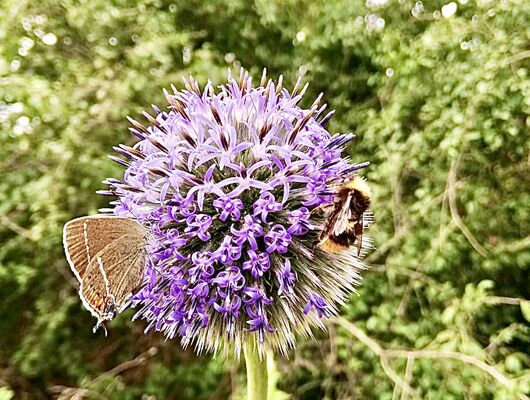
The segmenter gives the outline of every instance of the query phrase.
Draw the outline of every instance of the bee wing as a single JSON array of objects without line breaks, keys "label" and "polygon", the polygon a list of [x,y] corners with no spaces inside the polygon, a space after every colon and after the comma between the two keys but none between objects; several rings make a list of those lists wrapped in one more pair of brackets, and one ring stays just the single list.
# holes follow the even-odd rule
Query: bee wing
[{"label": "bee wing", "polygon": [[326,237],[337,236],[344,232],[348,229],[349,219],[351,211],[350,210],[351,195],[348,195],[344,201],[342,202],[335,203],[332,210],[327,212],[326,216],[328,219],[322,231],[319,239],[321,242],[325,240]]},{"label": "bee wing", "polygon": [[333,229],[333,235],[337,236],[343,233],[348,230],[351,217],[351,212],[350,205],[352,196],[350,192],[347,197],[341,206],[339,210],[336,211],[332,217],[332,220],[330,221],[330,225]]}]

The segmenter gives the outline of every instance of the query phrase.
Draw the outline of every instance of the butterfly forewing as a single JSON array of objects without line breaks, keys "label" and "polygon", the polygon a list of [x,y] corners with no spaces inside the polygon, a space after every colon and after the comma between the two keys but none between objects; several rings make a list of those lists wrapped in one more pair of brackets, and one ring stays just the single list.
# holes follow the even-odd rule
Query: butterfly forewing
[{"label": "butterfly forewing", "polygon": [[81,282],[88,266],[95,255],[111,242],[127,234],[144,234],[144,228],[137,222],[131,219],[111,216],[90,216],[88,217],[83,217],[72,220],[65,224],[63,234],[63,241],[66,255],[70,266],[77,279]]}]

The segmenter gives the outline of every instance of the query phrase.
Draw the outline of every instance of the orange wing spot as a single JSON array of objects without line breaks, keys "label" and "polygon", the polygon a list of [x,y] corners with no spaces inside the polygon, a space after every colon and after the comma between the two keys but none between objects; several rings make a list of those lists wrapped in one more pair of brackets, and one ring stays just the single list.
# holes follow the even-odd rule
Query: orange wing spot
[{"label": "orange wing spot", "polygon": [[96,291],[91,290],[87,294],[86,292],[85,298],[90,305],[94,308],[98,310],[103,308],[102,307],[104,306],[105,300],[101,295],[101,293]]}]

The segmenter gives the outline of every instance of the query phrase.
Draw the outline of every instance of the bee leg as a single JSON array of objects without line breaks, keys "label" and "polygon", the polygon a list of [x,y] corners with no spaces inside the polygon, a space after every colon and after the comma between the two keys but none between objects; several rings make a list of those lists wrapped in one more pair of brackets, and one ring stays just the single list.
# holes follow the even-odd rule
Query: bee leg
[{"label": "bee leg", "polygon": [[334,206],[333,204],[322,204],[312,209],[310,212],[311,215],[322,212],[326,213],[327,212],[331,210]]},{"label": "bee leg", "polygon": [[360,221],[357,222],[354,229],[357,242],[357,257],[359,257],[361,252],[364,223],[364,218],[362,214],[361,213]]},{"label": "bee leg", "polygon": [[318,206],[312,209],[310,212],[311,215],[321,212],[323,209],[322,205]]}]

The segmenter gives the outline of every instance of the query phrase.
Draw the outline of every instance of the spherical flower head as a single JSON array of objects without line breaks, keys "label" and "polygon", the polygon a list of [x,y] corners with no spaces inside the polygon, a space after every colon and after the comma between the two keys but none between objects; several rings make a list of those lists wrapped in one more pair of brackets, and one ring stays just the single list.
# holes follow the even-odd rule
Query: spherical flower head
[{"label": "spherical flower head", "polygon": [[276,83],[263,77],[260,86],[253,87],[248,73],[242,70],[239,79],[228,77],[228,82],[217,90],[209,82],[202,91],[193,79],[185,82],[186,90],[165,92],[169,105],[164,111],[154,107],[156,116],[144,113],[149,123],[147,127],[131,119],[131,132],[141,140],[133,147],[121,145],[115,149],[123,158],[111,157],[127,168],[122,180],[108,179],[111,190],[105,193],[119,196],[112,213],[139,220],[150,232],[151,240],[144,280],[132,303],[138,310],[136,317],[147,320],[147,330],[161,331],[169,339],[179,337],[184,345],[194,344],[197,351],[227,351],[233,348],[238,355],[244,341],[251,339],[258,344],[260,351],[273,350],[286,354],[295,344],[296,334],[310,335],[312,326],[322,326],[321,318],[335,315],[359,281],[359,272],[363,267],[355,249],[335,254],[326,252],[316,245],[326,221],[319,209],[333,203],[337,186],[354,178],[356,171],[369,163],[355,164],[342,155],[345,145],[354,138],[351,134],[330,134],[324,127],[332,113],[325,114],[319,97],[308,110],[299,106],[307,86],[301,89],[298,81],[291,93],[282,87],[281,80]]}]

